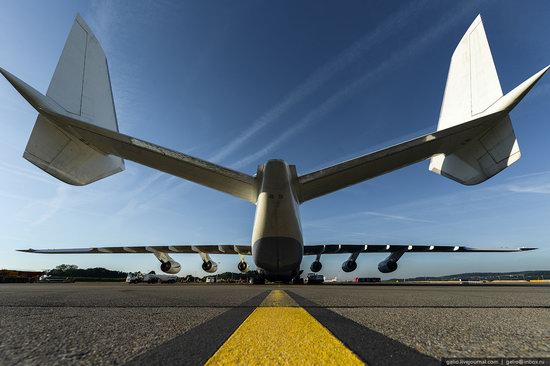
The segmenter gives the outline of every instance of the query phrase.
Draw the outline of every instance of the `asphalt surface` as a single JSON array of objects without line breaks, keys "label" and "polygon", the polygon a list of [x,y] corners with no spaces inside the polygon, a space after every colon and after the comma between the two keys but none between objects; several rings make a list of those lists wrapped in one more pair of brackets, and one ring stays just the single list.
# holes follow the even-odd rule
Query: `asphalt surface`
[{"label": "asphalt surface", "polygon": [[0,365],[65,365],[174,364],[204,364],[273,289],[283,290],[351,350],[370,365],[415,364],[438,364],[442,357],[550,357],[550,286],[343,286],[332,285],[314,286],[186,285],[74,284],[0,284]]}]

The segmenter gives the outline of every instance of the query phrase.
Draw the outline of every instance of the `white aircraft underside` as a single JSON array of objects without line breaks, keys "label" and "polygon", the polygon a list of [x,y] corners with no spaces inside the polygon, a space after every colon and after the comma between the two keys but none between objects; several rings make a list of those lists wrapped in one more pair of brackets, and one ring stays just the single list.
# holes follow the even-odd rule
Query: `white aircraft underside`
[{"label": "white aircraft underside", "polygon": [[307,201],[426,159],[431,159],[430,166],[431,171],[466,185],[481,183],[519,160],[520,153],[509,115],[512,110],[550,67],[546,67],[503,96],[480,15],[476,18],[458,45],[452,57],[437,131],[423,136],[304,175],[298,175],[296,167],[281,160],[270,160],[259,166],[255,176],[233,170],[132,137],[119,133],[106,57],[96,37],[81,17],[77,16],[67,40],[47,93],[43,95],[10,73],[0,68],[0,72],[39,113],[24,154],[24,158],[55,177],[72,185],[86,185],[124,170],[124,158],[232,195],[255,204],[256,210],[251,244],[142,246],[129,246],[63,249],[21,250],[25,252],[59,254],[114,253],[153,253],[161,262],[161,270],[170,273],[180,272],[180,265],[170,257],[170,253],[198,253],[203,261],[203,270],[213,273],[217,268],[209,254],[237,254],[241,257],[238,267],[243,272],[249,270],[243,256],[251,255],[259,272],[266,280],[289,281],[298,276],[303,255],[316,255],[310,270],[317,272],[322,268],[321,255],[347,253],[351,255],[341,266],[346,273],[356,270],[359,253],[385,252],[390,255],[377,266],[383,274],[394,271],[401,256],[407,252],[506,252],[530,250],[536,248],[472,248],[460,245],[416,245],[320,243],[316,245],[304,245],[298,205]]}]

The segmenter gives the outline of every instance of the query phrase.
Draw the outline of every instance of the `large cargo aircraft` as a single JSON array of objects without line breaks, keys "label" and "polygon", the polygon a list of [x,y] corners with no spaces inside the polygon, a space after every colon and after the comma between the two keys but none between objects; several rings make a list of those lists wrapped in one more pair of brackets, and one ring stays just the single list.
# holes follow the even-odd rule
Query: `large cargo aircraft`
[{"label": "large cargo aircraft", "polygon": [[65,249],[29,249],[20,251],[55,254],[76,253],[153,253],[160,261],[162,271],[173,274],[180,271],[180,264],[169,256],[173,253],[198,253],[203,261],[202,268],[209,273],[217,271],[217,264],[210,258],[211,254],[240,254],[238,269],[244,272],[249,268],[243,256],[251,255],[262,278],[274,281],[291,281],[298,276],[303,255],[315,255],[316,259],[311,266],[312,273],[321,271],[321,255],[346,253],[350,255],[341,268],[346,272],[355,271],[360,253],[383,252],[390,254],[377,267],[382,273],[396,271],[398,261],[404,253],[463,252],[508,252],[529,250],[535,248],[472,248],[467,246],[321,243],[314,245],[304,245],[299,212],[299,204],[426,159],[431,159],[429,167],[431,171],[466,185],[478,184],[495,175],[518,160],[520,153],[509,114],[550,67],[545,67],[507,94],[503,95],[481,18],[477,17],[466,32],[452,55],[438,126],[435,132],[304,175],[299,175],[295,166],[281,160],[270,160],[259,166],[255,175],[249,175],[119,133],[106,57],[96,37],[81,17],[77,15],[45,96],[7,71],[0,71],[39,114],[23,157],[44,171],[69,184],[86,185],[124,170],[124,158],[237,197],[256,205],[251,244],[140,246],[102,247]]}]

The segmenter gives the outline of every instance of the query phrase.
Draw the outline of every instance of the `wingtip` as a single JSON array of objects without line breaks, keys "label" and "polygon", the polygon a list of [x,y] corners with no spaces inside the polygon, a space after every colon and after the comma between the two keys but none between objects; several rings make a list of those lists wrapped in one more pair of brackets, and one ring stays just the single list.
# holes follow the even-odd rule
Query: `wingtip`
[{"label": "wingtip", "polygon": [[8,75],[9,77],[9,72],[3,68],[1,66],[0,68],[0,74],[1,74],[9,81]]},{"label": "wingtip", "polygon": [[533,247],[522,247],[518,249],[521,251],[527,251],[536,250],[539,248]]},{"label": "wingtip", "polygon": [[488,109],[484,114],[490,114],[503,111],[510,112],[529,92],[537,83],[544,75],[550,68],[550,64],[533,75],[501,98]]},{"label": "wingtip", "polygon": [[4,69],[0,68],[0,72],[17,91],[21,94],[23,98],[27,100],[32,107],[36,109],[39,113],[46,112],[51,114],[54,113],[62,116],[65,112],[55,101],[39,92],[35,89],[11,73]]},{"label": "wingtip", "polygon": [[16,251],[20,252],[24,252],[31,253],[35,252],[35,250],[31,248],[27,249],[16,249]]}]

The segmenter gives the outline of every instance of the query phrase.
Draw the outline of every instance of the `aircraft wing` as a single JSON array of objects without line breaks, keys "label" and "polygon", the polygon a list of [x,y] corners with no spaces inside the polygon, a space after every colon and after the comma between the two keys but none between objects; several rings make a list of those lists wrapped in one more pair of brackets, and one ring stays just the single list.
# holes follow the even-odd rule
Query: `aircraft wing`
[{"label": "aircraft wing", "polygon": [[[176,253],[187,254],[196,253],[219,254],[234,254],[251,255],[251,245],[215,245],[217,244],[203,245],[197,244],[192,245],[152,246],[133,246],[76,248],[56,249],[21,249],[17,251],[24,252],[46,254],[98,254],[135,253]],[[384,252],[390,253],[395,252],[513,252],[533,250],[538,248],[527,247],[509,248],[476,248],[464,246],[434,245],[424,245],[356,244],[325,244],[321,245],[304,245],[304,255],[357,253]]]},{"label": "aircraft wing", "polygon": [[70,248],[64,249],[23,249],[17,251],[24,252],[46,254],[95,254],[134,253],[180,253],[184,254],[195,253],[218,254],[232,254],[251,255],[251,245],[200,245],[184,245],[162,246],[131,246],[109,247]]},{"label": "aircraft wing", "polygon": [[457,246],[443,245],[394,245],[388,244],[384,245],[378,244],[373,245],[369,244],[327,244],[323,245],[308,245],[304,247],[304,255],[337,254],[369,253],[373,253],[416,252],[421,252],[425,253],[432,252],[512,252],[527,251],[537,249],[530,247],[506,248],[478,248],[456,245]]},{"label": "aircraft wing", "polygon": [[[94,124],[87,120],[85,116],[79,116],[68,112],[49,97],[43,95],[30,86],[7,71],[0,68],[0,71],[6,78],[45,119],[41,120],[46,125],[39,125],[43,128],[55,126],[62,130],[55,129],[57,134],[65,135],[68,142],[76,143],[74,151],[85,151],[90,150],[77,165],[84,166],[90,163],[92,152],[101,156],[111,155],[126,159],[238,197],[255,204],[257,197],[257,183],[254,177],[210,162],[168,149]],[[56,167],[53,163],[45,163],[41,159],[28,157],[49,173],[70,184],[82,185],[101,178],[107,173],[92,179],[75,179],[76,172],[80,172],[77,167],[69,166]],[[35,144],[42,146],[48,141],[39,141]],[[89,170],[85,175],[90,175]],[[42,150],[38,155],[42,156]]]}]

